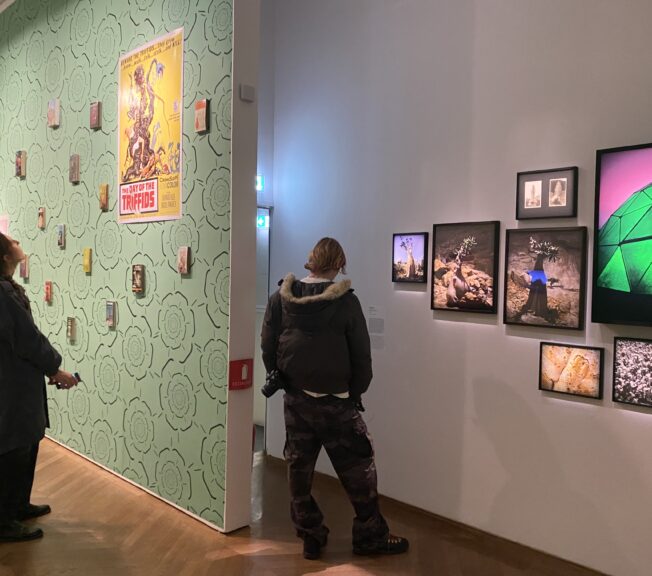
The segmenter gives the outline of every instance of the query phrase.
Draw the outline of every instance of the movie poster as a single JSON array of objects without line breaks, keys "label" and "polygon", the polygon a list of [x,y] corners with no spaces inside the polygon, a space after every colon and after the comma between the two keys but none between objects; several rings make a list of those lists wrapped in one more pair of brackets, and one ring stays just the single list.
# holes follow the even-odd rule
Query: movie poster
[{"label": "movie poster", "polygon": [[129,223],[180,219],[182,214],[182,169],[183,55],[183,29],[178,29],[120,57],[119,71],[119,158],[118,162],[119,186],[118,210],[120,223]]}]

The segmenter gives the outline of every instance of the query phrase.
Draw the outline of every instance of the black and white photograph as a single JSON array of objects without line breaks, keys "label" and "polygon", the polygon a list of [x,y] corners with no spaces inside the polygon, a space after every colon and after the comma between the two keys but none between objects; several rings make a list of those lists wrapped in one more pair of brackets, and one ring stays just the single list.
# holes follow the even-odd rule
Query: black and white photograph
[{"label": "black and white photograph", "polygon": [[567,200],[567,178],[559,178],[555,179],[551,179],[549,184],[548,206],[562,207],[566,206]]},{"label": "black and white photograph", "polygon": [[614,341],[613,401],[647,407],[652,407],[652,340],[616,337]]},{"label": "black and white photograph", "polygon": [[526,181],[524,185],[525,194],[524,195],[523,208],[526,210],[541,207],[541,196],[542,180],[537,180],[535,181]]}]

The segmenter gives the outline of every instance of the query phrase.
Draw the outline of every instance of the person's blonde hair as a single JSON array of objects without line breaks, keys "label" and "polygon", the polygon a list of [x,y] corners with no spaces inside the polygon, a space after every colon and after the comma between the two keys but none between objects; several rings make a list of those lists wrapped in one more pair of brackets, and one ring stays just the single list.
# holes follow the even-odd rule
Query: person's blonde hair
[{"label": "person's blonde hair", "polygon": [[341,271],[344,275],[346,272],[346,257],[342,247],[337,240],[329,237],[325,237],[320,239],[310,252],[308,256],[308,262],[303,266],[312,273],[325,272],[336,270]]}]

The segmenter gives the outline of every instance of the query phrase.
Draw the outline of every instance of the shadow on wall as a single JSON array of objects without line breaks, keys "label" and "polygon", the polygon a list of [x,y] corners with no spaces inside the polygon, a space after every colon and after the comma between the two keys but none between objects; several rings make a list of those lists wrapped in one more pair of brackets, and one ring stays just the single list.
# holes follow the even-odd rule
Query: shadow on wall
[{"label": "shadow on wall", "polygon": [[[507,481],[494,498],[492,507],[485,526],[479,527],[529,545],[541,542],[540,548],[549,550],[555,541],[566,540],[565,551],[574,551],[572,560],[588,564],[587,559],[596,558],[596,548],[608,549],[611,566],[619,566],[619,574],[635,574],[636,570],[628,558],[628,552],[618,546],[618,538],[608,526],[616,524],[604,509],[600,510],[581,491],[582,486],[568,478],[552,440],[554,436],[545,429],[540,419],[506,382],[489,378],[478,378],[473,381],[474,403],[479,426],[484,430],[504,471]],[[619,469],[618,455],[622,453],[619,446],[614,446],[614,439],[595,427],[585,433],[593,436],[592,444],[602,446],[601,453],[610,459],[609,469]],[[635,492],[640,494],[644,492],[642,479],[627,478],[628,484],[640,483]],[[608,478],[596,476],[590,480],[598,485],[608,482]],[[582,443],[581,433],[569,438],[569,442]],[[541,533],[544,529],[553,531],[549,538],[542,539]],[[568,558],[569,554],[556,545],[557,554]],[[629,470],[635,468],[629,463],[622,463],[622,469]],[[499,417],[509,413],[510,425]],[[587,458],[601,458],[600,454],[586,454]],[[595,438],[595,434],[603,434],[600,439]]]}]

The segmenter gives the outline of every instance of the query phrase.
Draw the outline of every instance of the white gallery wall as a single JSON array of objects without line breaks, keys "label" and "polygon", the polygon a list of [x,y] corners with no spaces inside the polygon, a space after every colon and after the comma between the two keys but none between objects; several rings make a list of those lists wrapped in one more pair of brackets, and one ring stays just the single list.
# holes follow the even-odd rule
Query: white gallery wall
[{"label": "white gallery wall", "polygon": [[[611,402],[613,335],[650,337],[650,328],[591,324],[588,309],[586,330],[578,332],[502,324],[504,229],[509,228],[586,225],[592,243],[595,149],[652,141],[652,128],[649,24],[652,20],[650,0],[276,0],[263,12],[262,29],[273,29],[275,39],[262,54],[261,68],[275,71],[265,81],[274,107],[261,103],[261,124],[273,132],[273,228],[271,232],[271,285],[289,271],[301,275],[308,250],[323,235],[338,237],[347,252],[349,276],[366,312],[371,305],[384,321],[384,333],[374,349],[374,381],[364,398],[366,419],[375,441],[380,490],[382,494],[616,576],[649,576],[652,559],[649,516],[652,509],[652,412]],[[391,233],[431,231],[433,223],[501,220],[499,309],[497,316],[431,311],[428,287],[391,284]],[[544,394],[537,389],[539,341],[605,346],[605,400],[587,401]],[[579,209],[577,219],[515,221],[516,172],[575,165],[579,167]],[[282,402],[279,394],[268,405],[268,452],[281,457],[284,439]],[[331,470],[321,459],[320,470]]]}]

